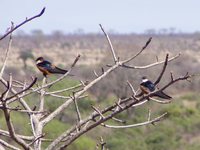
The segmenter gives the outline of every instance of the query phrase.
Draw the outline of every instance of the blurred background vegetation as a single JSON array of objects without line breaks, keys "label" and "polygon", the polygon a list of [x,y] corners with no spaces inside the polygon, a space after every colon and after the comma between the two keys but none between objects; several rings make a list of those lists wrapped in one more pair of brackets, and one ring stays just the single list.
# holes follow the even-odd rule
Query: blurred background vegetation
[{"label": "blurred background vegetation", "polygon": [[[125,129],[110,129],[99,127],[89,132],[73,143],[68,149],[71,150],[94,150],[101,135],[106,142],[106,148],[113,150],[200,150],[200,100],[199,95],[200,81],[197,75],[189,82],[182,82],[175,85],[166,91],[170,95],[174,98],[172,103],[165,105],[156,104],[151,101],[139,108],[130,109],[116,117],[126,121],[126,124],[131,124],[141,122],[146,120],[148,116],[148,109],[151,109],[154,118],[165,111],[169,112],[168,118],[155,125]],[[21,31],[15,35],[6,71],[7,74],[12,73],[15,79],[22,81],[31,79],[31,76],[36,76],[42,79],[42,74],[36,69],[34,59],[40,56],[44,56],[47,59],[54,62],[54,64],[67,69],[77,55],[81,53],[81,58],[76,67],[73,71],[74,77],[69,77],[56,85],[47,90],[51,91],[77,84],[79,80],[89,81],[95,78],[93,71],[94,69],[99,75],[101,72],[101,67],[107,69],[106,65],[112,63],[111,56],[105,37],[101,34],[71,34],[65,35],[58,31],[55,32],[50,35],[44,35],[41,30],[36,30],[28,35]],[[157,58],[162,61],[165,57],[166,53],[169,53],[171,57],[179,53],[183,54],[179,58],[169,64],[163,80],[159,85],[159,88],[170,80],[170,72],[172,71],[175,77],[186,74],[187,71],[191,74],[200,74],[200,33],[187,34],[181,33],[176,34],[170,33],[161,33],[157,34],[151,30],[146,34],[121,34],[111,33],[110,36],[114,47],[121,59],[126,58],[136,53],[145,43],[151,35],[153,40],[145,52],[129,64],[139,66],[151,63],[156,62]],[[104,108],[116,100],[116,98],[130,96],[131,92],[125,81],[129,80],[137,90],[142,75],[146,75],[152,80],[156,79],[162,67],[162,65],[151,68],[142,70],[134,70],[121,68],[113,72],[105,79],[88,92],[89,97],[82,99],[78,103],[83,118],[92,112],[91,104]],[[45,127],[46,138],[54,138],[70,127],[72,124],[76,123],[76,115],[74,106],[72,105]],[[30,127],[27,116],[23,114],[11,112],[11,116],[15,125],[16,133],[31,135]],[[46,105],[46,110],[52,111],[65,101],[48,96],[45,100]],[[29,104],[33,107],[39,103],[39,95],[31,95],[25,98]],[[4,40],[0,42],[1,61],[0,64],[1,67],[8,41]],[[6,129],[3,113],[0,111],[0,129]],[[53,75],[48,80],[50,81],[58,77]],[[109,124],[117,124],[114,122],[109,120]],[[2,92],[2,87],[0,87],[0,92]],[[64,95],[69,95],[69,93],[64,93]],[[43,147],[48,146],[45,143]]]}]

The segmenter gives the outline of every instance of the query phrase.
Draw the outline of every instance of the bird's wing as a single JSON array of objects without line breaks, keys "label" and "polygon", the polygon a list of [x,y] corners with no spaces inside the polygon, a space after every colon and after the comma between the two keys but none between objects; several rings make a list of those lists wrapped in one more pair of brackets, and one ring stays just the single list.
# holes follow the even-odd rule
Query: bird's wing
[{"label": "bird's wing", "polygon": [[47,69],[52,67],[52,64],[48,61],[43,61],[43,62],[36,64],[40,67],[42,67]]},{"label": "bird's wing", "polygon": [[69,71],[62,69],[55,66],[54,67],[53,65],[52,70],[49,71],[52,73],[64,74]]},{"label": "bird's wing", "polygon": [[144,83],[144,86],[149,89],[150,92],[153,92],[155,89],[155,85],[150,81],[148,81]]},{"label": "bird's wing", "polygon": [[44,61],[40,63],[39,62],[38,66],[44,68],[49,71],[55,68],[55,66],[48,61]]}]

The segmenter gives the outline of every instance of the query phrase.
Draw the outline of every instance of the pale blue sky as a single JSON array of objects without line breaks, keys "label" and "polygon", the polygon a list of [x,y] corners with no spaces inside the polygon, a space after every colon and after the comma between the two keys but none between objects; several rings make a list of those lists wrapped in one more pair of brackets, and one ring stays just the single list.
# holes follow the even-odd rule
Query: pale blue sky
[{"label": "pale blue sky", "polygon": [[72,32],[79,28],[83,29],[87,32],[99,32],[100,30],[98,24],[101,23],[107,30],[112,29],[118,32],[123,33],[131,33],[133,32],[140,33],[147,29],[153,28],[157,29],[174,27],[184,32],[189,32],[200,31],[200,0],[70,0],[72,1],[64,0],[0,0],[0,33],[4,33],[6,29],[10,24],[10,21],[14,21],[15,24],[18,24],[26,18],[37,14],[45,5],[46,11],[42,17],[31,22],[22,27],[21,30],[28,32],[35,29],[41,29],[46,33],[50,33],[55,30],[60,30],[66,32],[64,33]]}]

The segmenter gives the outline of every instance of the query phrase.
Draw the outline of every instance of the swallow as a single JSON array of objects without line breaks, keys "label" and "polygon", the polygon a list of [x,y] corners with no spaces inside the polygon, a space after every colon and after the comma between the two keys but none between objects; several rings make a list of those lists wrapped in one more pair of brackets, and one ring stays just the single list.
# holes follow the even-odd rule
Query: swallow
[{"label": "swallow", "polygon": [[42,57],[40,57],[36,59],[36,65],[39,70],[43,73],[44,77],[47,77],[47,75],[54,74],[64,74],[68,72],[68,70],[65,70],[57,67],[50,62],[46,60]]},{"label": "swallow", "polygon": [[[141,91],[145,94],[148,94],[155,91],[157,89],[155,85],[154,85],[152,81],[148,80],[147,77],[143,76],[145,77],[142,77],[142,82],[141,80],[140,87]],[[158,91],[160,92],[156,92],[154,96],[155,96],[165,99],[171,99],[172,97],[166,94],[162,91]]]}]

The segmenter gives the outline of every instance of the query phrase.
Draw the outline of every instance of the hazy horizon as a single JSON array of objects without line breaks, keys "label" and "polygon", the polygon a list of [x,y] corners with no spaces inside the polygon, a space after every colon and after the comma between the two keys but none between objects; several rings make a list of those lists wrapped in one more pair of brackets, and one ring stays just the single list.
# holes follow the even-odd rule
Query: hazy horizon
[{"label": "hazy horizon", "polygon": [[200,7],[200,1],[195,0],[187,1],[176,0],[176,1],[171,0],[165,1],[154,0],[150,1],[141,0],[141,1],[132,0],[118,1],[111,0],[107,1],[106,0],[98,1],[87,0],[83,1],[73,0],[75,1],[68,1],[60,0],[59,2],[51,0],[45,1],[37,1],[31,0],[27,1],[25,0],[17,1],[5,0],[1,0],[1,4],[0,7],[2,11],[0,14],[0,27],[1,25],[0,34],[5,33],[6,29],[10,26],[10,22],[13,21],[16,25],[24,21],[26,17],[30,17],[36,15],[41,11],[43,7],[47,7],[45,13],[42,17],[36,19],[20,28],[20,29],[29,34],[33,30],[42,30],[45,34],[49,34],[53,32],[58,30],[64,33],[72,33],[83,30],[86,33],[97,33],[101,32],[98,24],[101,23],[107,31],[112,31],[118,33],[143,33],[149,29],[155,29],[156,31],[166,29],[172,29],[176,32],[192,33],[200,30],[200,22],[197,18],[200,13],[199,5]]}]

